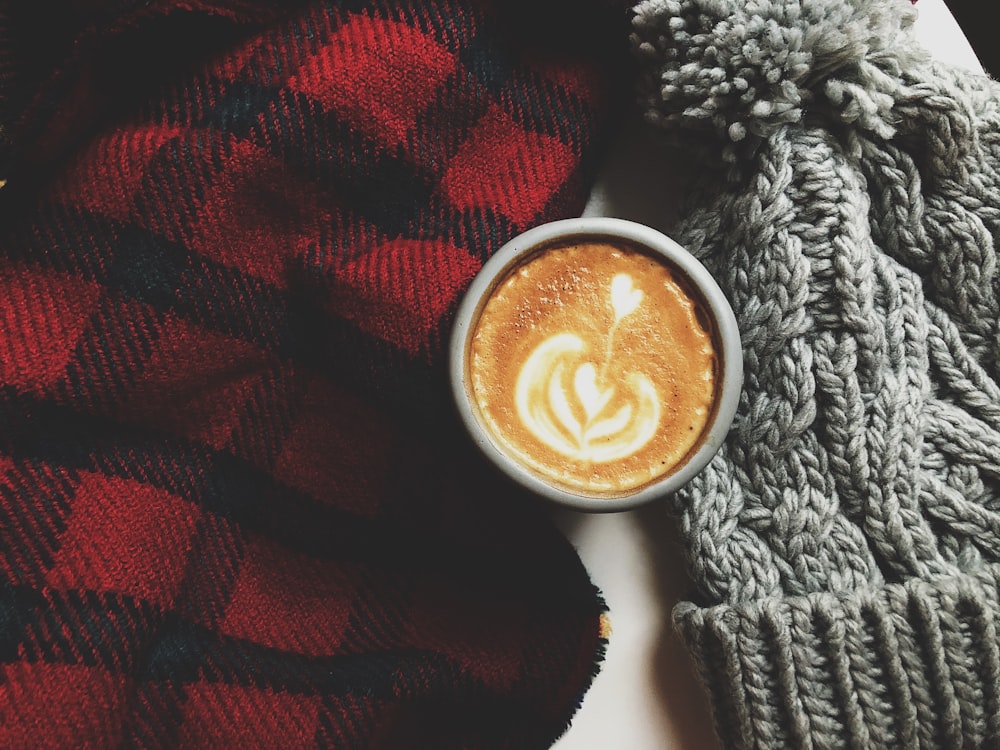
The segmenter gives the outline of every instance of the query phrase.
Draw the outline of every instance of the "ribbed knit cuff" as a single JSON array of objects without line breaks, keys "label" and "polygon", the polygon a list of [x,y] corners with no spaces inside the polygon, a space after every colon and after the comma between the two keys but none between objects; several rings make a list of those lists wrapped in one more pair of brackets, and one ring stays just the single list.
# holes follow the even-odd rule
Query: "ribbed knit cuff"
[{"label": "ribbed knit cuff", "polygon": [[976,572],[932,581],[915,580],[862,591],[769,599],[738,606],[719,605],[705,609],[686,602],[675,608],[674,619],[712,696],[717,730],[726,748],[961,748],[1000,747],[1000,565],[989,565]]}]

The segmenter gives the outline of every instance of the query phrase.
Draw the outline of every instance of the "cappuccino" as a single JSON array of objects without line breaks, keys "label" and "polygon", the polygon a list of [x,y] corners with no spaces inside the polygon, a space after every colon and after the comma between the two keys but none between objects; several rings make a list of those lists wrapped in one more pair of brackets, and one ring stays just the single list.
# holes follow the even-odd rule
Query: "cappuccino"
[{"label": "cappuccino", "polygon": [[588,497],[620,497],[636,492],[677,470],[699,446],[713,417],[719,380],[716,332],[700,296],[681,273],[666,260],[621,240],[579,238],[543,247],[521,261],[493,286],[471,327],[465,366],[470,398],[490,438],[498,448],[547,483]]}]

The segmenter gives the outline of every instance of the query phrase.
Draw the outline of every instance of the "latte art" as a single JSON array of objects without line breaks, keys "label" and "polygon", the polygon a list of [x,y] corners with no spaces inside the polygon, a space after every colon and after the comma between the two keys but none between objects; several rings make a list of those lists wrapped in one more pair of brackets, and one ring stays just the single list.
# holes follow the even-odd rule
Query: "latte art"
[{"label": "latte art", "polygon": [[469,379],[480,418],[499,448],[547,481],[593,497],[618,496],[631,492],[673,471],[697,445],[710,418],[716,387],[713,333],[698,319],[698,301],[663,261],[627,247],[601,242],[585,242],[545,249],[516,268],[494,290],[480,312],[469,343]]},{"label": "latte art", "polygon": [[[575,333],[559,333],[543,341],[530,355],[520,371],[516,388],[516,405],[519,418],[535,437],[552,449],[577,461],[610,462],[635,454],[655,435],[660,419],[660,398],[652,381],[642,373],[630,373],[622,384],[607,383],[616,329],[622,319],[637,308],[643,297],[641,291],[632,288],[632,278],[625,274],[617,274],[611,282],[610,303],[616,316],[608,335],[608,343],[600,369],[592,361],[584,361],[576,367],[572,378],[567,378],[571,367],[587,349],[586,343]],[[614,406],[613,401],[620,390],[626,393],[625,403]],[[573,399],[580,407],[573,409]]]}]

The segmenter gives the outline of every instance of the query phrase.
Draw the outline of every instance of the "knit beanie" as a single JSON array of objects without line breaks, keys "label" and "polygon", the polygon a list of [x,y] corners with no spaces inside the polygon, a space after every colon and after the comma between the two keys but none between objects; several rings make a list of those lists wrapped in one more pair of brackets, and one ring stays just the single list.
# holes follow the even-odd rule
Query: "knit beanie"
[{"label": "knit beanie", "polygon": [[695,592],[674,610],[676,624],[711,694],[718,731],[727,748],[924,748],[997,746],[1000,737],[1000,349],[996,242],[1000,233],[1000,87],[991,79],[937,64],[920,51],[911,31],[916,11],[900,0],[647,0],[634,7],[634,50],[642,62],[641,99],[647,120],[675,141],[700,150],[702,166],[698,188],[673,234],[712,269],[734,306],[744,345],[745,384],[735,424],[716,460],[669,503],[679,518]]},{"label": "knit beanie", "polygon": [[498,479],[464,436],[449,401],[443,344],[462,291],[485,260],[510,237],[540,222],[580,214],[609,130],[616,59],[627,57],[628,20],[621,6],[601,1],[546,4],[468,0],[53,0],[43,3],[0,0],[0,722],[0,747],[9,750],[44,748],[545,748],[565,730],[604,647],[603,604],[579,559],[541,504]]}]

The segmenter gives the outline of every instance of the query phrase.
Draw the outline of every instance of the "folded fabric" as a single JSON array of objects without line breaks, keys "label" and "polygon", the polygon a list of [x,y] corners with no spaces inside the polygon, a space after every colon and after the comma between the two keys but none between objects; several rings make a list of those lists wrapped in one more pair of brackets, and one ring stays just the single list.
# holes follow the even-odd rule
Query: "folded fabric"
[{"label": "folded fabric", "polygon": [[602,603],[576,555],[539,505],[499,479],[468,446],[448,405],[442,351],[452,310],[482,262],[510,236],[539,222],[579,214],[608,129],[618,57],[627,53],[627,16],[611,3],[574,3],[571,24],[563,2],[536,13],[526,3],[488,2],[68,2],[0,5],[0,355],[0,748],[111,747],[546,747],[563,731],[591,678],[603,648]]},{"label": "folded fabric", "polygon": [[711,466],[674,499],[697,591],[674,614],[712,695],[720,737],[733,748],[953,748],[996,747],[1000,737],[1000,299],[996,247],[1000,229],[1000,86],[990,78],[932,63],[911,34],[915,11],[902,0],[648,0],[635,7],[633,46],[642,63],[642,99],[650,123],[704,157],[704,181],[674,234],[711,268],[730,297],[742,331],[746,367],[744,392],[731,436]]}]

